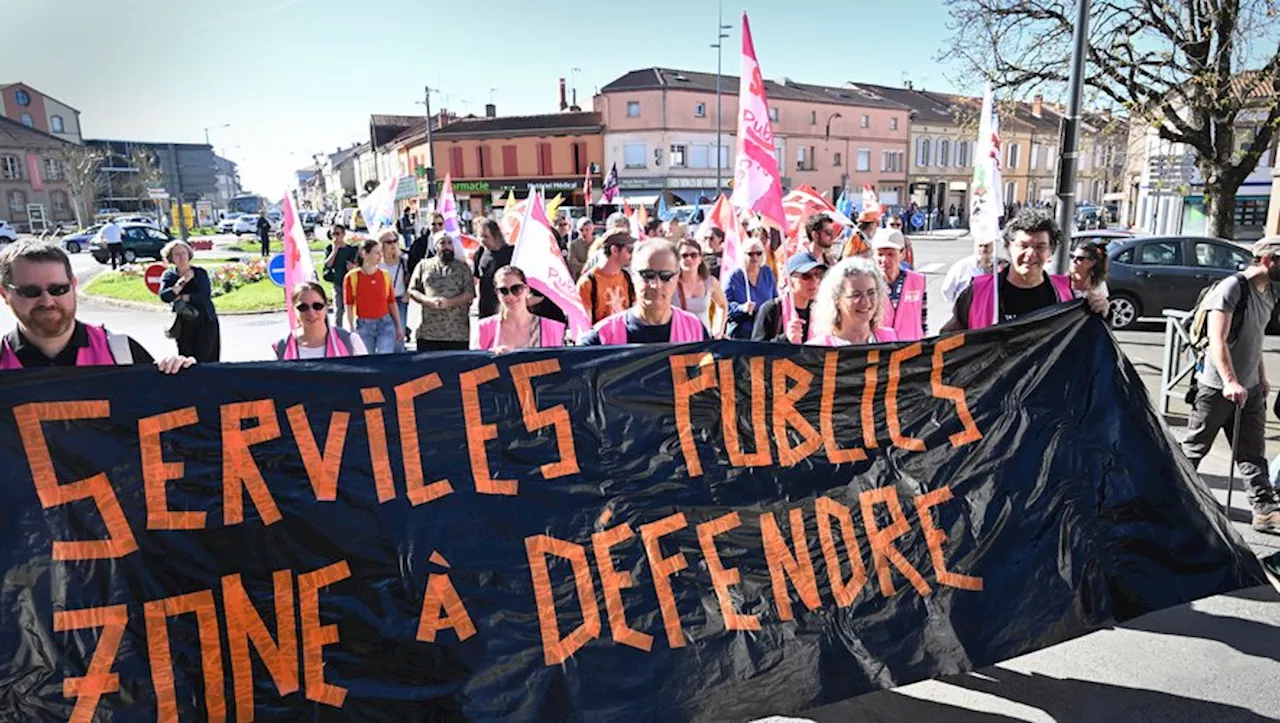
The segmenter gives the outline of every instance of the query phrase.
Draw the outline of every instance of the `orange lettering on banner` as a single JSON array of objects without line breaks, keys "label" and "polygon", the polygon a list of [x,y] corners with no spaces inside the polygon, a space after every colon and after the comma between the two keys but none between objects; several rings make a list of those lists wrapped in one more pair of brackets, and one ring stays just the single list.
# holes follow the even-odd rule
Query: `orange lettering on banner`
[{"label": "orange lettering on banner", "polygon": [[731,465],[738,467],[754,467],[771,465],[773,461],[768,439],[768,425],[766,420],[765,361],[764,357],[750,357],[749,362],[751,381],[751,428],[754,434],[755,452],[746,455],[742,452],[739,434],[739,422],[736,405],[736,382],[733,370],[733,359],[723,359],[718,362],[721,400],[721,415],[725,446]]},{"label": "orange lettering on banner", "polygon": [[[385,422],[384,411],[381,407],[366,406],[364,413],[369,450],[378,502],[384,503],[394,499],[396,494],[390,459]],[[378,387],[361,388],[362,401],[366,405],[379,405],[385,403],[385,397]]]},{"label": "orange lettering on banner", "polygon": [[453,629],[460,642],[476,635],[476,629],[448,575],[440,573],[433,573],[429,575],[421,611],[416,640],[434,643],[438,630]]},{"label": "orange lettering on banner", "polygon": [[[223,404],[221,408],[221,426],[223,449],[223,477],[224,525],[242,524],[244,517],[242,489],[247,491],[264,524],[269,526],[281,520],[281,514],[250,451],[250,446],[279,438],[281,434],[274,405],[269,399]],[[241,428],[244,420],[255,420],[256,426],[247,429]]]},{"label": "orange lettering on banner", "polygon": [[337,624],[321,625],[318,592],[323,588],[350,577],[350,569],[347,561],[342,560],[314,571],[298,575],[298,584],[302,647],[302,658],[305,686],[305,697],[309,700],[320,702],[335,707],[342,707],[347,693],[346,688],[327,684],[324,678],[323,647],[340,642]]},{"label": "orange lettering on banner", "polygon": [[834,401],[837,383],[837,368],[839,353],[832,351],[825,354],[820,415],[820,426],[828,461],[834,464],[851,463],[866,460],[867,456],[864,450],[858,447],[848,448],[839,448],[834,427]]},{"label": "orange lettering on banner", "polygon": [[[69,719],[69,723],[90,723],[104,694],[117,692],[120,687],[118,674],[111,671],[125,631],[128,617],[127,606],[122,604],[105,607],[90,608],[71,611],[55,611],[53,619],[54,632],[63,632],[99,628],[103,629],[99,642],[90,660],[86,673],[83,677],[68,677],[63,680],[63,697],[77,699]],[[70,645],[70,649],[84,649],[88,646]]]},{"label": "orange lettering on banner", "polygon": [[[819,536],[833,596],[838,606],[842,608],[852,604],[867,580],[867,573],[862,559],[850,508],[831,498],[822,495],[815,500],[815,511]],[[843,577],[841,559],[836,547],[832,526],[833,519],[839,522],[842,540],[852,568],[851,576],[847,581]]]},{"label": "orange lettering on banner", "polygon": [[867,362],[861,408],[861,414],[864,444],[867,449],[877,448],[874,405],[877,386],[879,355],[879,350],[872,350],[867,353]]},{"label": "orange lettering on banner", "polygon": [[[788,359],[778,359],[773,362],[773,424],[774,440],[778,450],[779,462],[784,466],[792,466],[809,456],[823,444],[822,437],[796,408],[796,404],[809,390],[814,375]],[[787,433],[788,425],[798,431],[804,440],[793,448]],[[794,381],[795,385],[788,389],[788,381]]]},{"label": "orange lettering on banner", "polygon": [[536,398],[531,382],[531,378],[560,372],[561,367],[558,359],[547,359],[540,361],[514,365],[510,369],[526,428],[531,433],[547,427],[553,427],[558,447],[559,461],[542,465],[541,470],[544,479],[554,479],[562,476],[579,473],[580,469],[577,457],[570,416],[564,404],[558,404],[545,410],[538,410]]},{"label": "orange lettering on banner", "polygon": [[963,426],[963,431],[950,435],[949,439],[954,449],[978,440],[983,437],[976,425],[968,407],[963,388],[946,385],[941,379],[945,362],[944,355],[947,351],[963,346],[965,339],[964,334],[954,336],[942,338],[936,342],[932,359],[931,382],[933,396],[952,401]]},{"label": "orange lettering on banner", "polygon": [[677,572],[686,568],[688,564],[682,552],[665,558],[661,550],[660,540],[664,536],[688,526],[684,513],[677,513],[640,527],[640,533],[653,576],[653,581],[670,647],[674,649],[684,647],[685,641],[680,622],[680,618],[669,578]]},{"label": "orange lettering on banner", "polygon": [[737,568],[725,568],[715,546],[715,536],[736,528],[741,525],[739,513],[735,511],[697,525],[696,530],[707,567],[720,607],[726,630],[758,631],[762,628],[757,615],[741,614],[735,610],[729,588],[740,582],[740,574]]},{"label": "orange lettering on banner", "polygon": [[901,375],[901,363],[922,353],[922,345],[919,341],[908,346],[892,352],[890,359],[889,377],[886,394],[886,417],[891,439],[896,447],[913,451],[923,451],[927,448],[922,440],[904,435],[901,430],[898,412],[898,392]]},{"label": "orange lettering on banner", "polygon": [[[690,401],[694,395],[710,389],[716,384],[714,361],[710,353],[703,352],[694,354],[674,355],[668,358],[672,375],[675,417],[676,425],[689,477],[702,476],[703,470],[696,446],[691,417]],[[691,379],[688,375],[688,369],[695,366],[702,368],[698,376]]]},{"label": "orange lettering on banner", "polygon": [[945,486],[915,498],[914,502],[930,553],[935,575],[939,583],[955,588],[973,591],[982,591],[984,586],[982,578],[951,572],[946,568],[945,557],[942,545],[947,539],[946,533],[937,527],[930,508],[953,499],[953,494],[949,487]]},{"label": "orange lettering on banner", "polygon": [[43,422],[63,422],[84,419],[104,419],[110,417],[110,406],[108,400],[93,401],[47,402],[29,403],[15,407],[13,411],[40,503],[45,510],[85,499],[94,501],[105,527],[108,537],[102,540],[80,541],[55,540],[52,544],[52,560],[61,561],[121,558],[139,549],[135,537],[106,474],[100,473],[73,483],[59,484],[47,442],[41,426]]},{"label": "orange lettering on banner", "polygon": [[790,579],[802,601],[811,612],[822,605],[806,536],[802,509],[796,508],[790,511],[790,525],[794,549],[788,546],[784,539],[772,512],[764,513],[759,518],[765,556],[780,619],[791,620],[794,618],[786,580]]},{"label": "orange lettering on banner", "polygon": [[625,523],[592,535],[592,544],[600,579],[612,636],[615,641],[647,652],[651,650],[653,640],[652,636],[633,629],[627,624],[625,610],[620,590],[635,586],[630,572],[616,570],[611,553],[612,548],[632,538],[634,533],[629,525]]},{"label": "orange lettering on banner", "polygon": [[162,432],[197,423],[198,416],[195,406],[180,409],[138,420],[138,433],[147,511],[147,528],[154,530],[202,529],[205,525],[206,513],[202,511],[174,511],[169,509],[166,482],[183,478],[185,467],[182,461],[170,462],[164,461],[160,437]]},{"label": "orange lettering on banner", "polygon": [[493,479],[487,458],[486,442],[498,438],[497,425],[484,423],[478,396],[478,387],[499,377],[495,363],[460,373],[460,381],[467,442],[476,491],[483,494],[504,495],[517,495],[519,483],[515,480]]},{"label": "orange lettering on banner", "polygon": [[425,485],[416,409],[416,398],[441,387],[442,383],[438,374],[433,372],[401,384],[394,388],[407,497],[413,506],[433,501],[454,492],[449,480],[444,478]]},{"label": "orange lettering on banner", "polygon": [[178,716],[173,663],[170,649],[167,618],[192,613],[196,614],[205,694],[206,721],[222,721],[226,720],[226,704],[224,690],[224,677],[217,612],[213,595],[209,589],[197,592],[146,602],[143,608],[152,680],[157,702],[157,719],[164,721],[177,721]]},{"label": "orange lettering on banner", "polygon": [[[585,549],[583,546],[545,535],[536,535],[525,539],[526,548],[535,595],[546,666],[557,665],[566,660],[590,640],[600,636],[601,623]],[[559,634],[556,607],[546,558],[548,554],[570,561],[583,620],[582,624],[562,639]]]},{"label": "orange lettering on banner", "polygon": [[[885,486],[864,491],[858,496],[874,565],[882,592],[885,597],[891,597],[896,591],[889,567],[891,563],[905,576],[922,596],[928,596],[932,590],[919,573],[894,545],[894,541],[909,531],[909,524],[902,510],[895,486]],[[885,504],[894,522],[881,530],[875,515],[875,506],[878,502]]]},{"label": "orange lettering on banner", "polygon": [[274,612],[278,641],[271,634],[262,618],[249,599],[240,575],[235,574],[224,576],[221,582],[230,661],[234,686],[237,721],[254,721],[254,685],[249,648],[251,644],[258,653],[280,694],[286,695],[299,691],[298,651],[293,583],[291,570],[278,570],[273,573],[274,599]]},{"label": "orange lettering on banner", "polygon": [[336,411],[332,413],[323,452],[321,452],[312,430],[303,404],[287,408],[286,416],[317,501],[336,501],[337,485],[350,417],[350,412]]}]

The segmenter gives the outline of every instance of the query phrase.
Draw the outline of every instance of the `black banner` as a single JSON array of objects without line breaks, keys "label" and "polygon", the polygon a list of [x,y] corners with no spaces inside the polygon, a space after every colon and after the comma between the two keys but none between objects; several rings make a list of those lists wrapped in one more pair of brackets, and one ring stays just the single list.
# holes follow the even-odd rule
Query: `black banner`
[{"label": "black banner", "polygon": [[309,719],[730,720],[793,712],[878,689],[987,665],[1167,606],[1264,582],[1262,571],[1151,412],[1143,384],[1098,318],[1073,308],[1051,316],[921,343],[836,350],[738,342],[489,354],[465,353],[196,367],[168,378],[147,367],[7,372],[0,381],[0,720],[188,720]]}]

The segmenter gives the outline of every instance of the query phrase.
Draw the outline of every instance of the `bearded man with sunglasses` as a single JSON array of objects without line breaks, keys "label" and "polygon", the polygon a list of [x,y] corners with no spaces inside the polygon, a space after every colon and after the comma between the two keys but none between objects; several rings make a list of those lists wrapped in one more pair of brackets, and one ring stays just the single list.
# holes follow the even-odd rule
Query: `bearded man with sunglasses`
[{"label": "bearded man with sunglasses", "polygon": [[599,322],[594,329],[583,335],[579,342],[581,346],[658,343],[690,343],[709,339],[710,335],[696,315],[673,306],[672,301],[679,274],[678,252],[675,246],[665,239],[654,238],[644,241],[635,247],[631,268],[637,294],[633,305],[630,309],[612,315]]},{"label": "bearded man with sunglasses", "polygon": [[[17,328],[0,340],[0,370],[40,367],[103,366],[153,363],[153,358],[142,346],[127,336],[114,334],[99,326],[88,325],[77,320],[76,285],[69,258],[59,246],[37,241],[19,241],[0,252],[0,295],[9,306],[17,320]],[[163,373],[173,374],[195,363],[192,357],[174,356],[154,362]]]}]

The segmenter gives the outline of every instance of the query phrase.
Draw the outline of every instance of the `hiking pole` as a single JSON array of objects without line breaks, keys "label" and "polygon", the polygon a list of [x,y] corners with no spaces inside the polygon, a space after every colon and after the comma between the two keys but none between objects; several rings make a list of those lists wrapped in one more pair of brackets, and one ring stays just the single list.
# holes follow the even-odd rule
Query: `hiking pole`
[{"label": "hiking pole", "polygon": [[1236,466],[1237,446],[1238,442],[1241,416],[1241,409],[1239,405],[1234,405],[1234,411],[1233,433],[1230,439],[1230,446],[1231,450],[1227,492],[1226,511],[1229,520],[1230,518],[1231,504]]}]

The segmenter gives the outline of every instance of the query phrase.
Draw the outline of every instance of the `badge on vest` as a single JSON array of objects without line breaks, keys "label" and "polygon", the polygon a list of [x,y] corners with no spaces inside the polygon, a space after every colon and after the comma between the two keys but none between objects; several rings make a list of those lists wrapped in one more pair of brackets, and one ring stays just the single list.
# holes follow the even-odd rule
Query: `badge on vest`
[{"label": "badge on vest", "polygon": [[916,303],[921,301],[923,296],[922,292],[914,290],[909,291],[905,291],[902,296],[902,301],[910,303]]}]

